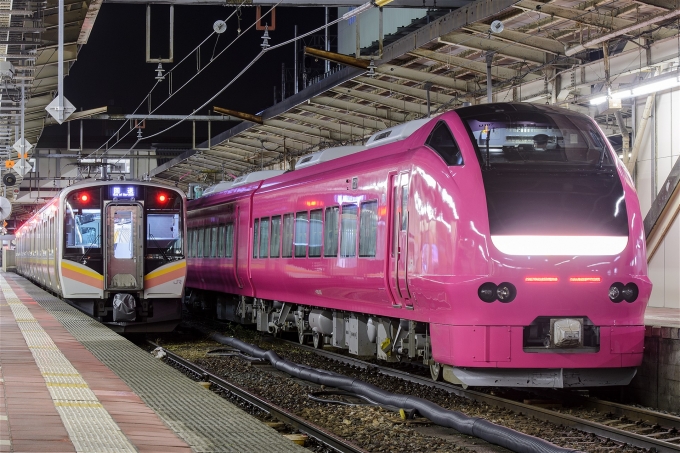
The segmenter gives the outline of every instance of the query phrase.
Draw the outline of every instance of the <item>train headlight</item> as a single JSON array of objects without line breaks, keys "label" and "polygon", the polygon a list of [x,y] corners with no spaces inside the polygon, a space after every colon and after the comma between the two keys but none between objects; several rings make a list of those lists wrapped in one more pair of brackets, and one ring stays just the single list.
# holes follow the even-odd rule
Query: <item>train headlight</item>
[{"label": "train headlight", "polygon": [[609,297],[612,302],[617,303],[621,302],[624,298],[623,292],[625,287],[621,282],[616,282],[610,286],[609,291]]},{"label": "train headlight", "polygon": [[512,301],[515,299],[517,292],[515,286],[508,282],[504,282],[497,286],[496,295],[498,300],[503,303],[507,303]]},{"label": "train headlight", "polygon": [[495,301],[497,297],[496,292],[497,294],[497,287],[494,283],[488,282],[481,285],[478,290],[478,295],[481,300],[485,302],[490,303]]},{"label": "train headlight", "polygon": [[637,285],[631,282],[626,285],[621,292],[623,299],[630,303],[634,302],[637,299],[639,292]]}]

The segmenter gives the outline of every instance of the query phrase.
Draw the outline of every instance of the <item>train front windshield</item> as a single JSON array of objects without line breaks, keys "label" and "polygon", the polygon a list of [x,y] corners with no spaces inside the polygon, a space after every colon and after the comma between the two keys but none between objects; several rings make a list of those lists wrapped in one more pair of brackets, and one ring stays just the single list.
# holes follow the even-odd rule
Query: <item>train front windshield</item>
[{"label": "train front windshield", "polygon": [[459,114],[466,125],[480,161],[487,202],[491,235],[591,236],[628,236],[627,214],[623,188],[603,135],[588,118],[579,115],[562,113],[556,109],[510,104],[505,104],[498,108],[478,106],[460,109]]}]

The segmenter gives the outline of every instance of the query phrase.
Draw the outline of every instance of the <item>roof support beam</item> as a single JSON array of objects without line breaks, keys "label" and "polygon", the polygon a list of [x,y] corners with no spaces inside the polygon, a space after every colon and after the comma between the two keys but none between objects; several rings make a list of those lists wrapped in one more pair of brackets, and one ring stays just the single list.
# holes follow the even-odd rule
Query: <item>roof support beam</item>
[{"label": "roof support beam", "polygon": [[372,102],[418,115],[427,115],[427,106],[423,104],[418,104],[413,102],[386,97],[371,93],[342,87],[337,87],[332,90],[342,95],[349,96]]},{"label": "roof support beam", "polygon": [[[426,58],[431,60],[456,66],[475,72],[482,74],[486,74],[486,63],[474,61],[454,56],[451,56],[427,50],[419,50],[411,52],[411,54],[419,57]],[[492,69],[492,76],[507,80],[516,77],[520,74],[519,71],[499,66],[494,66]],[[542,78],[542,77],[536,74],[527,74],[526,79],[528,80]]]},{"label": "roof support beam", "polygon": [[461,33],[450,33],[439,38],[439,42],[446,44],[450,44],[484,52],[494,52],[500,55],[505,56],[519,60],[542,64],[546,62],[546,56],[544,52],[524,47],[519,47],[497,40],[493,37],[489,38],[484,38],[469,34]]},{"label": "roof support beam", "polygon": [[327,139],[341,141],[351,139],[351,135],[314,127],[310,127],[291,122],[288,122],[276,119],[264,120],[264,124],[268,126],[282,128],[294,131],[299,133],[322,138]]},{"label": "roof support beam", "polygon": [[239,135],[245,138],[259,141],[261,140],[267,143],[274,143],[282,146],[287,149],[296,150],[301,150],[307,148],[307,146],[302,144],[295,140],[287,140],[283,138],[276,135],[260,133],[256,130],[251,131]]},{"label": "roof support beam", "polygon": [[[321,143],[329,140],[328,138],[304,132],[297,131],[290,129],[284,126],[289,123],[282,122],[277,123],[272,123],[261,126],[262,128],[268,132],[272,133],[304,143],[313,146],[319,145]],[[285,123],[282,125],[279,123]]]},{"label": "roof support beam", "polygon": [[311,104],[317,104],[338,109],[357,114],[365,115],[392,122],[401,123],[406,121],[407,115],[399,112],[395,112],[389,109],[380,108],[372,105],[365,105],[343,100],[325,96],[319,96],[311,99]]},{"label": "roof support beam", "polygon": [[[366,85],[381,89],[395,92],[419,99],[425,101],[427,100],[427,90],[408,86],[405,85],[369,77],[359,77],[354,80]],[[456,98],[454,97],[443,93],[429,90],[431,104],[444,104],[450,102]]]},{"label": "roof support beam", "polygon": [[326,108],[325,110],[311,105],[303,104],[297,107],[300,110],[310,112],[317,115],[329,117],[359,126],[366,129],[379,130],[387,128],[387,126],[381,121],[365,118],[348,112],[344,113],[334,110]]},{"label": "roof support beam", "polygon": [[[493,35],[512,43],[550,53],[558,55],[563,55],[565,51],[564,45],[557,41],[547,38],[534,36],[533,35],[506,29],[500,33]],[[465,27],[465,29],[487,35],[488,33],[488,26],[481,24],[472,24]]]},{"label": "roof support beam", "polygon": [[335,123],[322,120],[315,117],[291,113],[287,113],[282,116],[292,119],[296,121],[310,124],[342,134],[348,135],[349,138],[356,137],[363,137],[367,135],[371,135],[374,131],[346,124]]},{"label": "roof support beam", "polygon": [[376,70],[377,73],[399,78],[411,81],[422,82],[422,83],[429,82],[433,84],[447,88],[463,91],[468,91],[468,85],[466,81],[458,80],[445,76],[398,66],[385,64],[387,65],[380,65]]}]

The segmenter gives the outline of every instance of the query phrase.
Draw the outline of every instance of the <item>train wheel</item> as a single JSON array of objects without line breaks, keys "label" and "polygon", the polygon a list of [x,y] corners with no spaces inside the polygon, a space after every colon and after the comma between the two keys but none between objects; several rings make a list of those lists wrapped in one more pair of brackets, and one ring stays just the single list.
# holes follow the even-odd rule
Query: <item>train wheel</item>
[{"label": "train wheel", "polygon": [[319,349],[323,348],[323,336],[319,333],[314,331],[313,336],[313,345],[315,349]]},{"label": "train wheel", "polygon": [[442,374],[443,368],[440,363],[436,362],[434,362],[429,366],[431,374],[432,379],[435,381],[441,381],[443,373]]}]

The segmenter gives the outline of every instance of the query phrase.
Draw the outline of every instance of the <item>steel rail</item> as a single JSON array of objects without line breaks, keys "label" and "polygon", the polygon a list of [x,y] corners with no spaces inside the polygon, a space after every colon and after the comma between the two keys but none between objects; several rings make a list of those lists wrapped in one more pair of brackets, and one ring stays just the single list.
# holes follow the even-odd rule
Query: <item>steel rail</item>
[{"label": "steel rail", "polygon": [[[557,425],[561,425],[638,447],[649,449],[654,448],[657,453],[680,453],[680,445],[649,437],[573,416],[518,402],[476,391],[462,388],[449,383],[437,382],[431,379],[370,363],[358,359],[300,344],[293,341],[281,340],[300,348],[311,351],[319,355],[345,364],[376,371],[388,376],[400,378],[413,383],[441,389],[453,394],[492,406],[502,408],[550,422]],[[602,407],[607,407],[611,412],[627,416],[643,419],[647,416],[651,420],[652,411],[630,407],[623,413],[624,405],[599,401]],[[664,414],[656,413],[654,419],[660,426],[674,428],[680,422],[680,418]],[[590,405],[596,406],[597,402],[591,400]]]},{"label": "steel rail", "polygon": [[237,397],[282,422],[293,427],[323,444],[341,453],[367,453],[365,450],[337,436],[258,396],[242,388],[227,381],[191,362],[152,342],[147,342],[154,347],[162,349],[168,359],[208,382]]}]

